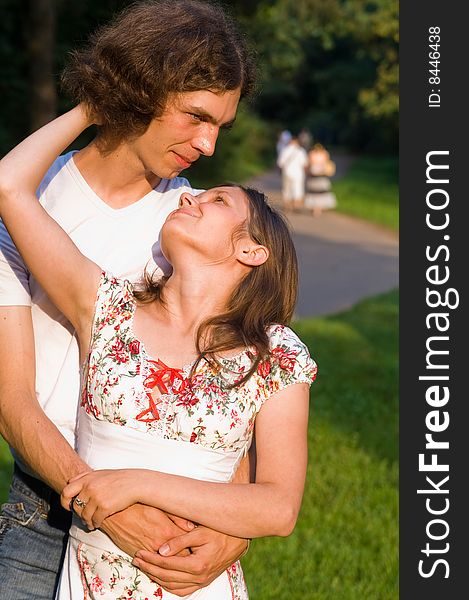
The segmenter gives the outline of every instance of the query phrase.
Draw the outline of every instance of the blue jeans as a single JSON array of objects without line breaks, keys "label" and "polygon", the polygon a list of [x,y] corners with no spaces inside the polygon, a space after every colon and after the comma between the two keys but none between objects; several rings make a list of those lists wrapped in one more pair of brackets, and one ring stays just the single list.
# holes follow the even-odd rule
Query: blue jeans
[{"label": "blue jeans", "polygon": [[2,600],[24,600],[33,598],[37,600],[53,600],[67,541],[67,535],[72,515],[60,507],[58,495],[47,486],[38,480],[25,474],[16,467],[13,477],[7,502],[3,504],[0,517],[0,593]]}]

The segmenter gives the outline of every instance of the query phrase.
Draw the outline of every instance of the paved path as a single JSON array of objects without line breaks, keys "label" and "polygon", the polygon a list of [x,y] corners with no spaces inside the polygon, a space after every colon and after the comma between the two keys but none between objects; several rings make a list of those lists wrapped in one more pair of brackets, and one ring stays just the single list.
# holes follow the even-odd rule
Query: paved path
[{"label": "paved path", "polygon": [[[292,226],[300,267],[300,286],[296,317],[317,316],[331,314],[348,308],[363,298],[388,291],[398,286],[398,237],[396,233],[361,220],[343,215],[335,211],[325,212],[319,217],[295,213],[287,215]],[[280,174],[275,170],[250,180],[249,184],[267,193],[273,204],[280,205],[280,195],[281,185]],[[346,157],[334,156],[337,166],[336,178],[342,176],[351,160]]]}]

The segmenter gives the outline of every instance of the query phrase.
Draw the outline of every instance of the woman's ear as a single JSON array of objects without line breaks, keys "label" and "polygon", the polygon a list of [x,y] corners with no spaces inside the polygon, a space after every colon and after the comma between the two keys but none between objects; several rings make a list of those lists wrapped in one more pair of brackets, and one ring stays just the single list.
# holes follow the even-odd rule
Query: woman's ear
[{"label": "woman's ear", "polygon": [[259,266],[265,263],[269,256],[269,250],[264,246],[256,243],[250,239],[246,239],[241,242],[238,249],[237,256],[238,261],[245,265],[254,267]]}]

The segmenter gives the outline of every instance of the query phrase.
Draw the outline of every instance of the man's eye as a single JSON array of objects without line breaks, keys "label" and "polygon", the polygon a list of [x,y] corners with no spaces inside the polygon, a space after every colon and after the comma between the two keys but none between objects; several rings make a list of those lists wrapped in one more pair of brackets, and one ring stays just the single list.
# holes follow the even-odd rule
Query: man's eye
[{"label": "man's eye", "polygon": [[219,196],[217,196],[215,200],[216,202],[220,202],[224,203],[225,201],[223,197]]},{"label": "man's eye", "polygon": [[190,118],[197,121],[203,121],[203,118],[199,115],[193,113],[189,113]]}]

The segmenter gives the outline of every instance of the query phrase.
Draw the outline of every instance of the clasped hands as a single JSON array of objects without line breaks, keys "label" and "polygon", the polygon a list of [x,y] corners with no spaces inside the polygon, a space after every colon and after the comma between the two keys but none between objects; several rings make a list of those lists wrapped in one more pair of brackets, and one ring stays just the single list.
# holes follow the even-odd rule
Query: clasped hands
[{"label": "clasped hands", "polygon": [[[209,584],[242,555],[246,552],[248,542],[243,539],[229,536],[202,526],[195,527],[193,523],[179,517],[167,514],[156,508],[137,503],[104,519],[100,528],[127,554],[134,557],[133,564],[163,588],[179,596],[187,595]],[[62,504],[69,510],[71,500],[77,496],[81,500],[88,501],[82,486],[78,492],[76,487],[70,487],[82,476],[72,479],[63,491]],[[110,489],[103,486],[102,490],[107,496],[111,493]],[[73,508],[78,515],[81,511],[74,502]],[[118,471],[109,471],[115,478]]]},{"label": "clasped hands", "polygon": [[61,496],[61,503],[64,508],[75,511],[90,531],[100,527],[105,518],[130,506],[140,501],[137,490],[141,484],[143,470],[137,469],[121,469],[111,470],[105,470],[89,471],[72,478],[62,491]]}]

